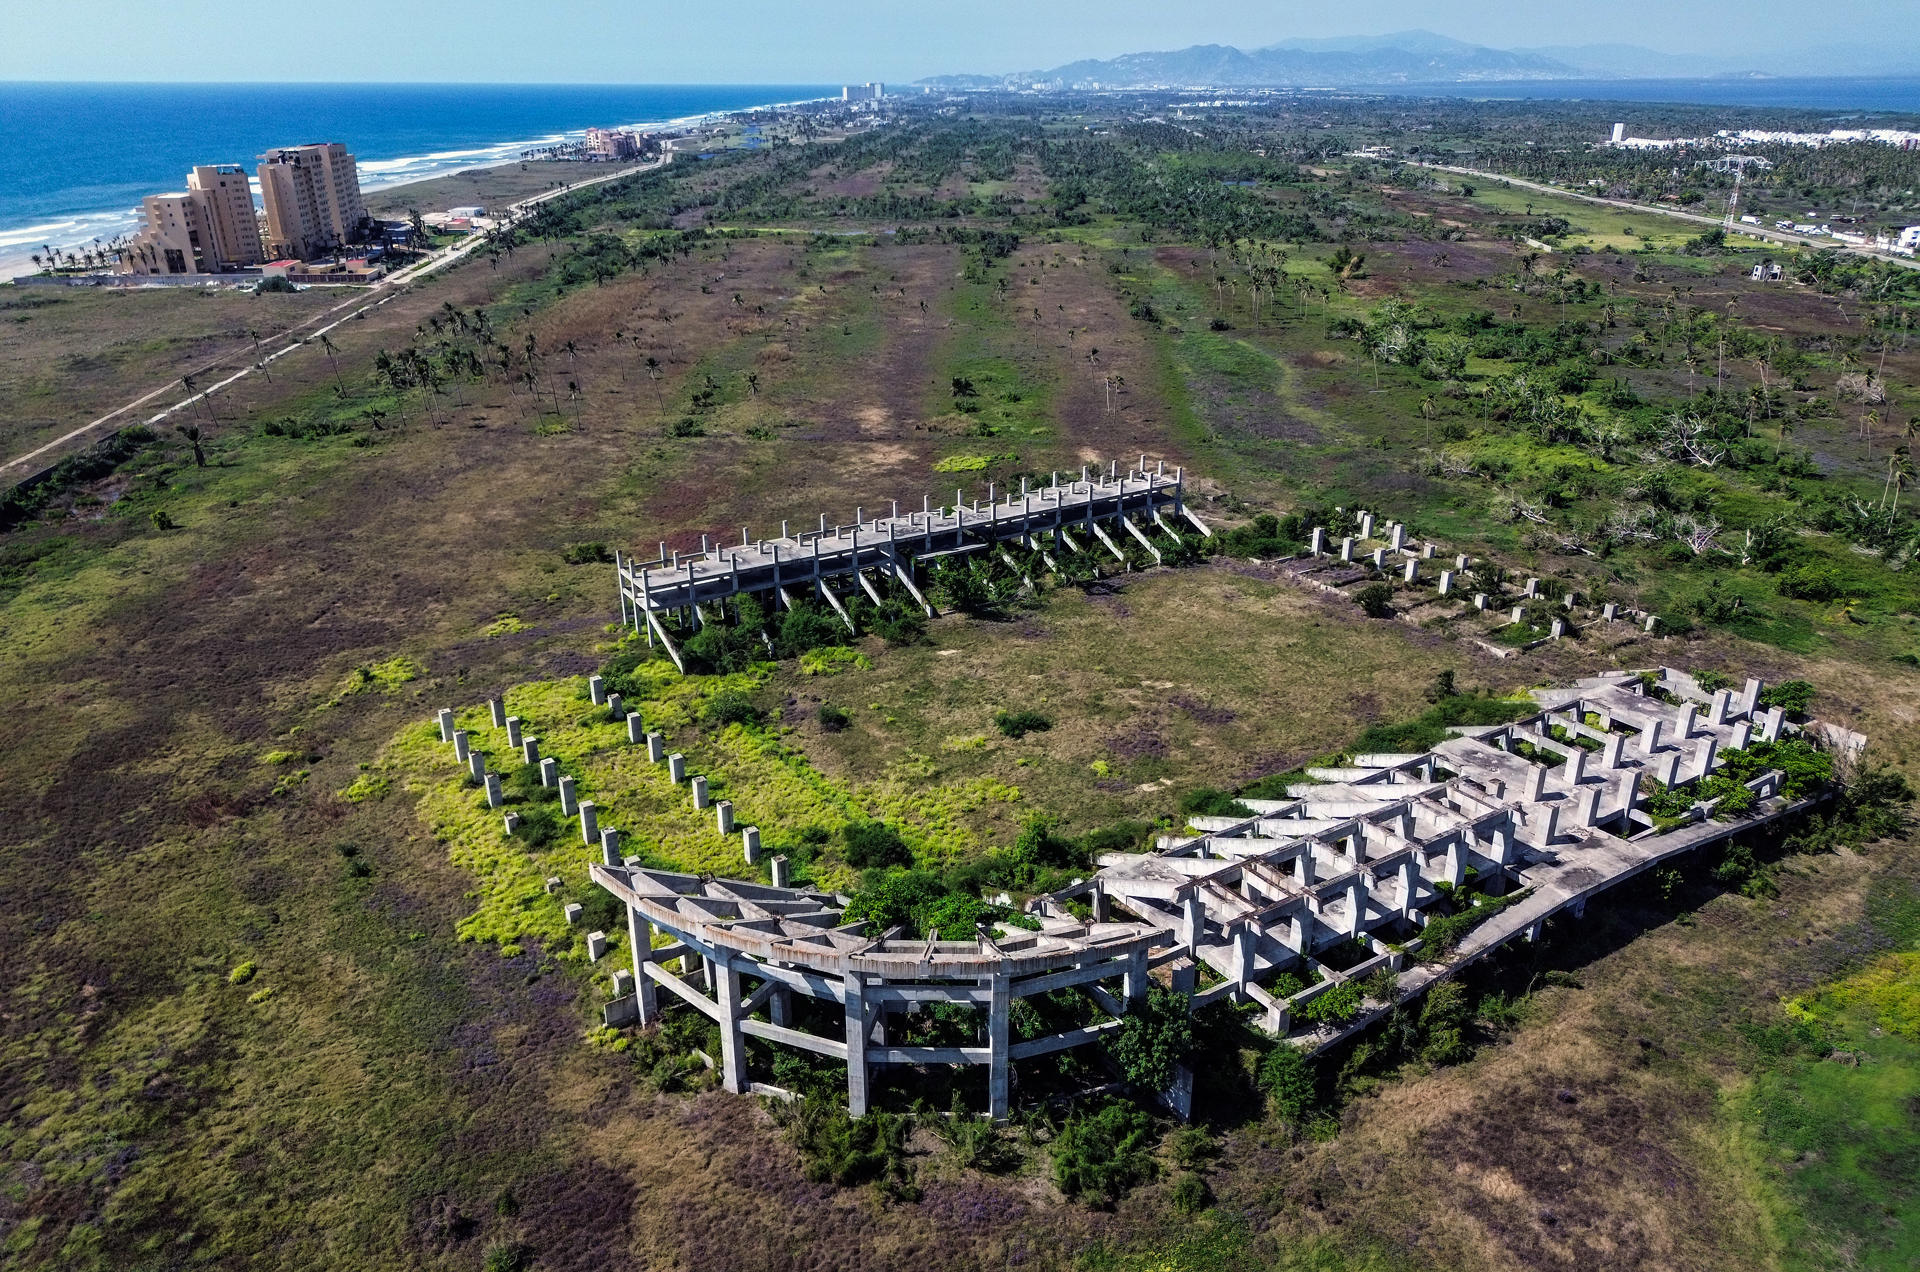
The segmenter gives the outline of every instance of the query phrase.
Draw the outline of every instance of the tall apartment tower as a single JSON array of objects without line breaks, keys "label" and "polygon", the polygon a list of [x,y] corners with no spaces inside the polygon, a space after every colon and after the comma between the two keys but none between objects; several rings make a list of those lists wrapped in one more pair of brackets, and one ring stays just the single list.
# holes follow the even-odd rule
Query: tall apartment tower
[{"label": "tall apartment tower", "polygon": [[190,172],[187,191],[148,196],[142,201],[142,227],[128,249],[122,268],[135,274],[210,274],[261,263],[264,259],[249,181],[244,169],[233,165],[198,165]]},{"label": "tall apartment tower", "polygon": [[1624,141],[1626,125],[1622,122],[1617,122],[1612,126],[1611,143],[1615,145],[1619,145]]},{"label": "tall apartment tower", "polygon": [[359,186],[356,161],[341,143],[318,143],[271,150],[262,155],[258,175],[267,222],[267,246],[277,256],[310,259],[350,241],[368,217]]}]

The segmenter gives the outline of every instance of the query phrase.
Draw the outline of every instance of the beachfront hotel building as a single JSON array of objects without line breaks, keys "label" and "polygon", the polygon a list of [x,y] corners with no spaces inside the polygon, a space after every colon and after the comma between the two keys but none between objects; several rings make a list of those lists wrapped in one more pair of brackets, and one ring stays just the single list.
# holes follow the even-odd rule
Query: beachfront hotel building
[{"label": "beachfront hotel building", "polygon": [[340,142],[276,148],[262,155],[257,174],[267,223],[267,246],[275,256],[310,260],[355,239],[369,220],[359,185],[356,160]]},{"label": "beachfront hotel building", "polygon": [[234,165],[198,165],[189,173],[188,190],[147,196],[141,206],[142,225],[122,257],[121,270],[136,274],[214,274],[259,264],[265,260],[249,180],[244,169]]}]

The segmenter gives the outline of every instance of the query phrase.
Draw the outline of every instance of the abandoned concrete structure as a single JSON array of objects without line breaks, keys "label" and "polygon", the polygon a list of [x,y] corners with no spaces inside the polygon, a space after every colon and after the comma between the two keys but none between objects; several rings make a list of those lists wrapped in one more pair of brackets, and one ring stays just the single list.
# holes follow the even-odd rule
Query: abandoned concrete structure
[{"label": "abandoned concrete structure", "polygon": [[[619,857],[616,838],[590,876],[626,906],[633,971],[617,974],[609,1024],[653,1021],[663,987],[719,1023],[723,1050],[716,1062],[728,1090],[782,1094],[748,1075],[747,1037],[843,1060],[852,1113],[866,1112],[873,1065],[985,1065],[991,1115],[1009,1115],[1012,1061],[1087,1044],[1117,1028],[1157,974],[1199,1006],[1225,999],[1260,1006],[1267,1031],[1310,1051],[1324,1050],[1391,1007],[1370,997],[1356,1016],[1337,1024],[1301,1023],[1299,1010],[1313,998],[1386,969],[1395,974],[1395,999],[1415,994],[1517,936],[1532,940],[1555,914],[1582,915],[1590,898],[1662,861],[1800,810],[1812,801],[1785,798],[1777,771],[1747,782],[1757,801],[1747,816],[1718,822],[1711,802],[1696,802],[1687,825],[1660,831],[1642,805],[1653,781],[1682,788],[1715,772],[1727,751],[1778,739],[1789,727],[1779,709],[1761,709],[1761,682],[1709,694],[1690,675],[1663,668],[1650,688],[1636,673],[1611,673],[1536,694],[1540,713],[1517,723],[1462,729],[1427,753],[1354,756],[1344,767],[1311,770],[1284,800],[1251,802],[1252,818],[1196,818],[1196,835],[1164,838],[1152,852],[1108,854],[1092,876],[1025,906],[1038,929],[981,930],[909,940],[842,921],[846,898],[788,885],[785,858],[771,859],[772,882],[719,880],[656,870]],[[1527,890],[1467,934],[1445,959],[1418,963],[1421,930],[1469,878],[1490,897]],[[937,1002],[981,1009],[977,1045],[939,1048],[889,1045],[888,1016]],[[1102,1018],[1087,1027],[1022,1039],[1009,1029],[1014,1000],[1069,987],[1088,995]],[[845,1027],[821,1034],[796,1024],[795,993],[832,1005]],[[743,827],[745,861],[758,857],[759,828]],[[1288,993],[1268,988],[1285,973],[1308,985]]]},{"label": "abandoned concrete structure", "polygon": [[1105,477],[1084,467],[1077,480],[1054,473],[1049,484],[1032,489],[1024,478],[1017,494],[989,486],[985,505],[956,491],[954,505],[935,507],[927,496],[921,511],[902,516],[896,501],[886,517],[869,519],[858,509],[853,524],[828,526],[823,513],[818,529],[791,533],[785,522],[777,538],[755,540],[743,526],[740,545],[710,544],[703,535],[700,554],[684,556],[661,543],[658,558],[643,563],[620,555],[615,560],[622,621],[663,644],[678,668],[685,665],[662,617],[673,614],[695,627],[709,621],[708,608],[723,615],[728,602],[741,594],[760,594],[779,607],[790,608],[799,596],[818,595],[852,628],[842,597],[860,590],[877,603],[882,599],[874,578],[896,580],[930,617],[934,612],[914,578],[917,565],[984,551],[1006,552],[1007,542],[1046,552],[1053,538],[1072,551],[1081,551],[1075,531],[1125,561],[1116,535],[1136,541],[1157,561],[1162,554],[1142,527],[1157,528],[1179,541],[1178,519],[1205,536],[1212,533],[1185,504],[1181,469],[1169,475],[1162,461],[1150,469],[1143,454],[1136,469],[1124,473],[1112,462]]}]

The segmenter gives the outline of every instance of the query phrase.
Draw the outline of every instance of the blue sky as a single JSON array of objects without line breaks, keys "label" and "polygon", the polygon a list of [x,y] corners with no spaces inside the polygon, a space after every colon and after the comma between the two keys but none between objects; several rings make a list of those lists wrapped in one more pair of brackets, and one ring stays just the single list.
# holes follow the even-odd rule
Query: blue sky
[{"label": "blue sky", "polygon": [[667,4],[651,0],[460,0],[330,0],[312,27],[275,26],[258,0],[7,0],[0,4],[0,79],[532,82],[621,83],[822,83],[874,78],[902,81],[945,72],[1002,72],[1047,67],[1080,58],[1215,42],[1253,47],[1288,38],[1380,33],[1416,27],[1500,47],[1601,42],[1636,43],[1668,51],[1738,53],[1742,46],[1780,51],[1806,44],[1875,42],[1890,34],[1911,45],[1916,0],[1627,0],[1355,0],[1341,5],[1208,0],[799,0],[707,0]]}]

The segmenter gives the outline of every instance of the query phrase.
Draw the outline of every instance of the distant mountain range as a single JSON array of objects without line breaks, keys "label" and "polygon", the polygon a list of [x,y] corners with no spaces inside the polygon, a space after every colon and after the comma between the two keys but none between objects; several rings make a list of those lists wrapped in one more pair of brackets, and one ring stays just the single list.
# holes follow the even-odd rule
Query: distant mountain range
[{"label": "distant mountain range", "polygon": [[1078,61],[1054,68],[1001,75],[945,75],[919,81],[932,87],[959,89],[1015,88],[1284,87],[1359,87],[1404,84],[1638,78],[1697,78],[1736,75],[1911,75],[1916,52],[1881,45],[1765,48],[1740,56],[1669,54],[1623,43],[1502,49],[1468,43],[1420,29],[1378,36],[1288,40],[1251,50],[1215,44]]}]

